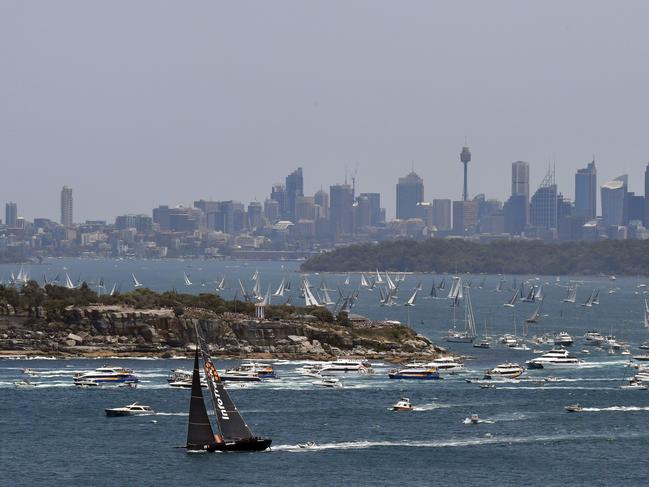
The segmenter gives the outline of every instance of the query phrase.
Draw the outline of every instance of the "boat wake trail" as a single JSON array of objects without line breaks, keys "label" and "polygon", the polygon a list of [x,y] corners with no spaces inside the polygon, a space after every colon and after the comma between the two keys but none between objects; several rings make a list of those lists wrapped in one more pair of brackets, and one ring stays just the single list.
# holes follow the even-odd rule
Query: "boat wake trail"
[{"label": "boat wake trail", "polygon": [[443,409],[447,408],[456,407],[456,405],[452,404],[444,404],[436,403],[432,402],[434,403],[427,403],[416,406],[413,407],[412,411],[429,411],[439,409]]},{"label": "boat wake trail", "polygon": [[649,411],[649,406],[613,406],[609,407],[598,408],[594,407],[585,407],[580,411],[587,412],[607,412],[611,411],[616,412],[628,412]]},{"label": "boat wake trail", "polygon": [[[614,436],[603,434],[594,435],[564,435],[517,437],[484,437],[468,439],[451,439],[443,441],[376,441],[362,440],[346,442],[337,442],[317,444],[306,447],[298,444],[292,445],[277,445],[272,447],[272,451],[299,452],[312,452],[332,450],[357,450],[373,448],[389,447],[412,448],[442,448],[465,447],[487,445],[510,444],[541,443],[588,440],[608,440],[620,438],[629,439],[630,435]],[[639,438],[641,435],[632,435],[633,438]]]}]

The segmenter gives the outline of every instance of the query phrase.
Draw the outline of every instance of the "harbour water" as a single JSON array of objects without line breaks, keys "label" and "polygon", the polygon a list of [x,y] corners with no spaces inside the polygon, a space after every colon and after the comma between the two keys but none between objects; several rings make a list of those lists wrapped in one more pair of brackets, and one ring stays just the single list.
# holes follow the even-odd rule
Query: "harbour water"
[{"label": "harbour water", "polygon": [[[421,280],[423,290],[414,307],[379,307],[377,291],[361,290],[355,312],[377,319],[394,319],[405,322],[438,343],[473,358],[466,361],[467,372],[435,381],[399,381],[387,379],[388,364],[376,363],[375,374],[343,376],[343,389],[320,389],[312,385],[313,379],[296,373],[302,362],[273,362],[279,378],[252,385],[230,387],[231,394],[255,433],[273,438],[272,451],[253,454],[188,454],[181,447],[186,437],[189,390],[168,388],[166,377],[171,368],[192,368],[190,359],[126,360],[0,360],[0,423],[3,472],[0,485],[178,485],[183,483],[241,485],[494,485],[647,485],[643,454],[649,446],[649,391],[619,389],[632,373],[627,366],[632,357],[582,345],[585,331],[595,329],[627,342],[633,354],[648,336],[643,324],[644,288],[637,278],[595,278],[543,277],[545,300],[542,320],[527,331],[529,336],[565,330],[576,339],[571,351],[585,363],[573,369],[526,371],[527,380],[484,389],[464,379],[482,375],[484,370],[506,361],[522,363],[536,356],[532,350],[513,350],[497,344],[483,351],[468,344],[447,344],[440,339],[447,331],[453,314],[447,299],[425,299],[434,278],[437,283],[443,276],[407,275],[400,292],[401,304]],[[297,263],[49,260],[47,265],[33,266],[28,271],[40,281],[44,272],[50,279],[60,272],[89,281],[122,282],[122,291],[129,290],[131,271],[148,287],[157,290],[211,291],[218,275],[226,274],[225,298],[233,296],[240,277],[247,287],[256,268],[262,276],[262,286],[277,285],[284,275],[291,279],[295,290],[300,280]],[[525,331],[520,327],[536,306],[519,302],[513,310],[502,307],[511,295],[512,277],[507,277],[507,292],[493,292],[500,276],[487,276],[483,289],[476,288],[483,276],[465,277],[473,281],[471,295],[480,334],[486,319],[489,336]],[[137,389],[109,388],[75,389],[72,374],[101,366],[105,362],[132,368],[142,379]],[[135,402],[154,406],[155,416],[106,418],[103,409]],[[15,389],[13,383],[26,367],[36,370],[33,389]],[[324,279],[330,288],[344,287],[345,275],[309,275],[315,287]],[[561,303],[570,280],[579,281],[577,305]],[[393,412],[388,409],[402,396],[408,396],[416,408],[411,412]],[[594,288],[600,289],[600,304],[589,308],[578,306]],[[487,421],[473,426],[463,423],[474,412]],[[579,403],[586,411],[567,414],[564,406]],[[16,266],[0,266],[0,278],[17,272]],[[186,289],[182,272],[189,274],[194,285]],[[352,275],[350,289],[358,289],[359,275]],[[316,447],[304,450],[297,445],[314,440]],[[235,364],[215,359],[221,369]],[[458,327],[462,327],[462,308],[457,313]]]}]

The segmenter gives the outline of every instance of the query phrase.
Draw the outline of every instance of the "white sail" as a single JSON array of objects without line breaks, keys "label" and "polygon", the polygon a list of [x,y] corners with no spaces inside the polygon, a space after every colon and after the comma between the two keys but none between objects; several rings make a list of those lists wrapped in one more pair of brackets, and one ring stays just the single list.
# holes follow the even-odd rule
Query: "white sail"
[{"label": "white sail", "polygon": [[517,290],[516,290],[513,295],[508,302],[503,305],[506,307],[508,307],[513,308],[518,300],[519,295],[519,291]]},{"label": "white sail", "polygon": [[325,286],[322,291],[323,295],[323,304],[328,305],[334,305],[335,303],[331,298],[328,292],[329,291]]},{"label": "white sail", "polygon": [[223,275],[220,281],[217,285],[217,290],[223,290],[225,287],[225,275]]},{"label": "white sail", "polygon": [[369,287],[368,283],[363,273],[361,273],[361,278],[360,283],[361,287]]},{"label": "white sail", "polygon": [[646,298],[645,301],[644,320],[644,324],[645,328],[649,328],[649,302]]},{"label": "white sail", "polygon": [[350,278],[349,274],[347,274],[344,282],[344,285],[349,285],[350,283]]},{"label": "white sail", "polygon": [[70,278],[68,274],[66,272],[66,280],[65,287],[68,289],[74,289],[75,287]]},{"label": "white sail", "polygon": [[134,287],[137,288],[142,287],[142,283],[139,282],[133,272],[132,274],[132,278]]},{"label": "white sail", "polygon": [[414,306],[415,304],[416,299],[417,295],[419,292],[419,288],[416,288],[412,295],[404,305],[405,306]]},{"label": "white sail", "polygon": [[270,305],[271,303],[271,284],[269,283],[266,294],[265,295],[262,302],[263,305]]},{"label": "white sail", "polygon": [[463,298],[463,290],[462,279],[459,277],[453,277],[452,283],[447,297],[454,300],[458,300]]},{"label": "white sail", "polygon": [[542,301],[544,298],[543,289],[543,285],[541,284],[537,290],[535,296],[534,295],[535,300],[539,301],[540,300]]},{"label": "white sail", "polygon": [[474,338],[477,336],[475,322],[475,318],[473,309],[471,301],[469,289],[467,287],[466,291],[465,304],[465,331],[468,336]]},{"label": "white sail", "polygon": [[282,278],[282,280],[280,283],[280,284],[273,295],[275,296],[279,296],[283,297],[284,296],[285,282],[285,278]]},{"label": "white sail", "polygon": [[568,289],[568,291],[566,297],[563,301],[564,302],[574,304],[576,301],[576,288],[577,287],[573,286]]},{"label": "white sail", "polygon": [[309,286],[308,280],[304,279],[303,284],[303,290],[305,301],[305,307],[314,306],[320,307],[321,305],[315,297],[312,292]]},{"label": "white sail", "polygon": [[186,286],[191,286],[192,284],[192,282],[190,280],[188,275],[184,272],[183,273],[184,281]]},{"label": "white sail", "polygon": [[252,281],[254,281],[258,280],[259,276],[259,271],[256,269],[252,277],[251,278]]},{"label": "white sail", "polygon": [[375,282],[378,284],[382,284],[384,282],[377,268],[376,270],[376,277]]},{"label": "white sail", "polygon": [[111,296],[113,296],[115,294],[117,287],[117,283],[114,283],[114,284],[109,294]]}]

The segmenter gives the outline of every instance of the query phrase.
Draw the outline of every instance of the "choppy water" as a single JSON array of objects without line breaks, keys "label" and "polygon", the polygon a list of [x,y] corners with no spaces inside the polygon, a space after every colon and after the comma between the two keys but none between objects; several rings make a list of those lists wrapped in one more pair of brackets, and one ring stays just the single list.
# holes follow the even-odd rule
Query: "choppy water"
[{"label": "choppy water", "polygon": [[[0,485],[174,485],[190,483],[240,485],[482,485],[646,485],[645,453],[649,445],[649,392],[619,389],[630,372],[626,366],[630,357],[595,349],[585,356],[579,339],[572,350],[586,362],[576,370],[528,371],[529,380],[500,384],[490,390],[465,382],[464,376],[479,376],[487,368],[509,359],[521,363],[535,356],[531,351],[516,351],[499,347],[483,351],[458,343],[451,349],[476,358],[467,362],[467,372],[437,381],[392,381],[387,378],[388,365],[380,364],[372,376],[344,376],[344,389],[318,389],[310,383],[315,379],[295,373],[301,363],[275,362],[280,379],[231,389],[233,398],[256,433],[274,438],[272,451],[254,454],[188,454],[181,448],[186,436],[189,390],[170,389],[165,382],[169,369],[192,367],[189,360],[108,360],[134,369],[143,382],[136,390],[109,388],[76,390],[72,385],[72,375],[104,364],[96,360],[0,360],[0,456],[3,469]],[[553,277],[547,280],[545,317],[529,334],[566,330],[577,339],[589,328],[611,333],[628,342],[633,353],[648,336],[642,325],[642,290],[637,279],[582,278],[578,302],[594,287],[602,289],[599,306],[590,309],[560,303],[566,289],[555,285]],[[67,266],[72,279],[103,276],[107,282],[120,278],[126,284],[131,272],[152,289],[184,288],[182,272],[187,271],[195,282],[215,280],[220,273],[247,280],[258,267],[264,283],[278,283],[284,273],[292,278],[294,288],[300,279],[294,263],[281,263],[89,261],[56,260],[47,266],[31,266],[34,277],[46,270],[50,278]],[[514,315],[502,306],[511,293],[493,293],[498,277],[489,276],[486,288],[471,290],[478,321],[488,320],[490,335],[511,332],[532,311],[533,305],[517,304]],[[419,299],[409,318],[414,327],[436,341],[447,331],[451,314],[446,300]],[[371,317],[408,320],[408,311],[401,306],[378,307],[376,292],[362,291],[356,311]],[[157,415],[144,417],[106,418],[103,410],[135,401],[153,406]],[[15,389],[13,383],[27,366],[37,371],[34,389]],[[426,292],[434,276],[407,276],[401,295],[403,301],[420,279]],[[404,394],[416,405],[411,413],[396,413],[387,409]],[[308,276],[316,287],[324,278],[330,287],[342,286],[343,275]],[[464,420],[474,412],[487,421],[478,425],[464,425]],[[565,413],[564,406],[578,402],[586,408],[582,413]],[[18,271],[14,266],[0,266],[0,276]],[[317,447],[305,451],[298,444],[315,440]],[[549,375],[558,378],[548,383],[537,380]],[[605,291],[610,287],[621,288],[613,295]],[[233,363],[217,362],[221,369]]]}]

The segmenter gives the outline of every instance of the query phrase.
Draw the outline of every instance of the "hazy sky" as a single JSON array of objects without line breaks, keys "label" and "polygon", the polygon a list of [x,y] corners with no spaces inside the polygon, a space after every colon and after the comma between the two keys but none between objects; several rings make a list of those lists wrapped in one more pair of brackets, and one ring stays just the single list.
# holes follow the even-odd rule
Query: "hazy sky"
[{"label": "hazy sky", "polygon": [[631,189],[642,194],[644,169],[648,160],[649,74],[649,1],[572,1],[306,1],[44,1],[0,0],[0,204],[14,199],[22,216],[59,218],[59,190],[64,183],[74,188],[75,221],[95,218],[110,219],[123,212],[148,212],[159,204],[189,204],[201,198],[263,201],[272,185],[298,166],[305,168],[305,193],[343,181],[346,167],[357,172],[357,191],[380,191],[389,216],[394,216],[395,183],[414,166],[425,180],[425,199],[461,197],[460,150],[466,136],[474,157],[469,169],[469,192],[505,199],[510,193],[510,162],[521,159],[530,162],[532,191],[539,184],[550,162],[555,160],[560,191],[574,197],[574,171],[596,157],[599,183],[628,172]]}]

